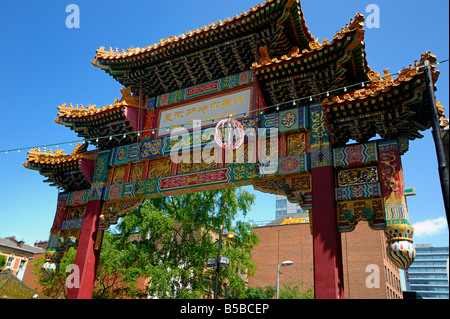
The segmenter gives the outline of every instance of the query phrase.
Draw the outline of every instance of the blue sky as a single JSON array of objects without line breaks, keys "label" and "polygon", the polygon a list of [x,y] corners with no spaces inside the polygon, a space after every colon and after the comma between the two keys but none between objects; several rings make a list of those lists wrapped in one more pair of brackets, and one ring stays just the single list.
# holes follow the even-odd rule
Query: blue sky
[{"label": "blue sky", "polygon": [[[54,144],[79,140],[72,131],[54,122],[58,107],[61,103],[108,105],[120,96],[120,85],[107,74],[91,65],[96,50],[101,46],[123,49],[150,45],[170,36],[180,34],[245,11],[264,0],[202,0],[102,1],[62,0],[24,1],[0,2],[0,18],[2,75],[0,79],[0,150],[30,147],[37,145]],[[315,1],[302,1],[306,23],[314,36],[319,39],[330,38],[359,12],[367,16],[366,9],[369,4],[376,4],[380,10],[380,28],[366,29],[365,41],[368,63],[372,69],[381,73],[387,67],[394,73],[414,62],[426,49],[437,55],[438,60],[449,59],[449,1],[430,0],[425,3],[417,0],[375,1],[352,0],[340,1],[325,0]],[[13,235],[31,245],[37,240],[47,240],[56,208],[57,189],[47,186],[39,173],[23,168],[28,148],[18,152],[0,153],[0,237]],[[431,243],[436,246],[448,246],[448,234],[438,172],[436,154],[430,129],[422,133],[426,137],[411,142],[409,150],[402,159],[406,186],[415,186],[417,195],[408,199],[410,223],[416,226],[415,243]],[[256,204],[245,220],[272,220],[275,216],[275,196],[247,189],[256,194]],[[449,113],[449,63],[444,63],[437,67],[441,72],[436,95],[444,106],[447,117]],[[80,29],[68,29],[65,24],[67,14],[65,9],[72,2],[80,7]],[[65,153],[70,153],[74,146],[60,145]]]}]

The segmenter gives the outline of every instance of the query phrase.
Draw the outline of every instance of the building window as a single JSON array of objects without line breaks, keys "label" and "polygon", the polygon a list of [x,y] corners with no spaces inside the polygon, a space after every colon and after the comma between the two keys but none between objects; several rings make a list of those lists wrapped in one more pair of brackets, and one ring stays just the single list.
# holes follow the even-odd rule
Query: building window
[{"label": "building window", "polygon": [[13,264],[15,258],[11,256],[10,257],[9,256],[6,264],[6,268],[12,268]]},{"label": "building window", "polygon": [[20,262],[19,267],[19,269],[23,269],[25,266],[27,260],[26,259],[22,259]]}]

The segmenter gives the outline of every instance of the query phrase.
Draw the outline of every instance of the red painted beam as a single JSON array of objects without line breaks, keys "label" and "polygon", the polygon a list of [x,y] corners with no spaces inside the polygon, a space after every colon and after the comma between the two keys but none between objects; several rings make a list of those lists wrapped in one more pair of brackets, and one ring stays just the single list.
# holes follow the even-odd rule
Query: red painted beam
[{"label": "red painted beam", "polygon": [[314,282],[315,299],[343,299],[344,297],[341,237],[337,225],[337,217],[334,186],[334,175],[332,166],[325,166],[312,169],[312,214],[313,236]]},{"label": "red painted beam", "polygon": [[79,167],[80,169],[88,180],[90,182],[92,181],[93,173],[94,175],[95,164],[95,160],[90,159],[86,159],[82,158],[79,162]]},{"label": "red painted beam", "polygon": [[101,250],[95,250],[94,248],[95,240],[97,236],[99,221],[99,217],[102,210],[102,204],[101,200],[94,200],[89,202],[88,202],[82,228],[78,245],[75,263],[76,264],[79,276],[74,276],[74,280],[79,280],[79,285],[74,285],[74,287],[68,289],[67,299],[91,299],[94,287],[95,277]]}]

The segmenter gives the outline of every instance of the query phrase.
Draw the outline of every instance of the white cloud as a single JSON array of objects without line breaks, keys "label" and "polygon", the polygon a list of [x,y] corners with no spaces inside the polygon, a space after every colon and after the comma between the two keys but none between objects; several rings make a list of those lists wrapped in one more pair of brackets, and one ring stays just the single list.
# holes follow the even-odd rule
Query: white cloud
[{"label": "white cloud", "polygon": [[440,217],[436,219],[427,220],[413,224],[412,226],[414,229],[414,235],[418,237],[424,236],[423,237],[436,235],[442,233],[447,227],[447,221],[444,217]]}]

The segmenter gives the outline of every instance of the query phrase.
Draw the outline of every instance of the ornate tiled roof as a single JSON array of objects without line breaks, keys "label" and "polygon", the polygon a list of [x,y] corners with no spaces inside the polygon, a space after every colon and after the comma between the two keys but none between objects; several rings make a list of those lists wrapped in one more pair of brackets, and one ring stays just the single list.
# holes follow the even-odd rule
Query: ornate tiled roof
[{"label": "ornate tiled roof", "polygon": [[314,95],[320,92],[326,92],[355,83],[364,82],[369,80],[368,74],[370,70],[366,60],[364,37],[364,16],[358,12],[341,30],[334,35],[332,41],[325,39],[321,41],[313,37],[306,48],[301,49],[295,46],[286,54],[279,56],[274,56],[270,54],[266,47],[260,47],[260,60],[252,64],[252,68],[267,99],[269,105],[280,105],[283,109],[288,102],[295,100],[301,105],[305,105],[310,102],[301,98]]},{"label": "ornate tiled roof", "polygon": [[[424,71],[422,67],[425,60],[430,59],[435,62],[437,58],[429,52],[424,53],[419,63],[416,59],[414,65],[410,63],[410,66],[400,71],[395,79],[390,74],[390,69],[383,69],[384,73],[382,77],[377,71],[370,71],[368,75],[371,82],[366,84],[364,88],[358,89],[351,92],[339,95],[332,95],[328,98],[324,99],[322,104],[328,107],[337,104],[344,104],[347,102],[362,101],[377,97],[380,93],[385,93],[401,85],[402,83],[411,81],[416,78],[417,75],[424,75]],[[434,70],[436,66],[433,66],[433,82],[436,82],[439,75],[439,71]]]},{"label": "ornate tiled roof", "polygon": [[[436,82],[439,76],[439,72],[434,64],[436,57],[429,52],[422,55],[420,60],[399,72],[396,78],[389,74],[389,69],[385,69],[383,76],[373,70],[368,73],[370,81],[361,88],[360,84],[355,88],[349,88],[347,93],[340,90],[339,94],[331,94],[321,102],[325,113],[324,117],[330,132],[333,142],[339,145],[344,144],[351,139],[362,143],[377,135],[389,139],[405,137],[411,140],[423,137],[419,132],[428,129],[431,125],[431,112],[428,94],[426,87],[426,78],[423,66],[425,60],[429,60],[431,64],[432,82]],[[440,117],[443,117],[443,107],[436,103]]]},{"label": "ornate tiled roof", "polygon": [[84,144],[82,147],[79,142],[72,154],[64,154],[62,150],[57,150],[53,151],[52,149],[47,150],[45,147],[42,152],[39,147],[31,149],[28,154],[27,162],[23,163],[26,168],[31,168],[29,164],[35,164],[39,166],[52,165],[66,165],[70,163],[78,163],[78,160],[85,158],[92,158],[92,156],[85,155],[81,150],[88,145]]},{"label": "ornate tiled roof", "polygon": [[322,43],[320,43],[319,39],[312,37],[312,41],[310,41],[308,47],[301,50],[297,47],[294,47],[289,53],[278,58],[276,57],[271,58],[263,48],[259,62],[254,62],[252,65],[252,69],[258,69],[270,65],[274,65],[299,58],[306,58],[315,53],[320,51],[324,51],[332,47],[340,40],[354,32],[355,34],[355,39],[351,42],[354,47],[362,40],[365,32],[363,28],[364,24],[364,16],[358,12],[353,20],[352,18],[349,25],[348,24],[333,36],[333,40],[323,39]]},{"label": "ornate tiled roof", "polygon": [[290,9],[294,4],[298,4],[298,18],[301,26],[301,30],[297,30],[298,36],[306,41],[310,40],[310,33],[305,25],[300,4],[297,0],[265,0],[265,4],[259,4],[249,9],[248,12],[243,12],[239,15],[234,15],[233,18],[225,18],[223,22],[220,20],[211,23],[207,26],[203,26],[199,29],[197,28],[192,31],[188,31],[184,34],[176,36],[171,36],[166,39],[162,39],[157,43],[141,48],[135,48],[131,47],[125,51],[123,48],[120,53],[117,48],[113,51],[111,46],[107,52],[104,47],[100,47],[96,52],[95,60],[92,61],[93,65],[99,67],[98,61],[117,60],[122,60],[130,62],[145,55],[155,53],[163,48],[183,43],[188,43],[192,40],[204,37],[209,35],[213,36],[220,32],[227,31],[236,26],[237,28],[248,29],[251,22],[261,23],[265,22],[262,18],[272,14],[277,10]]},{"label": "ornate tiled roof", "polygon": [[[39,148],[34,148],[28,152],[27,162],[23,163],[24,167],[33,170],[38,170],[40,174],[48,178],[45,182],[52,183],[51,186],[56,186],[67,191],[89,188],[91,179],[92,169],[87,167],[92,166],[93,161],[97,156],[97,151],[92,151],[86,152],[88,144],[86,143],[80,145],[79,143],[71,154],[64,154],[63,150],[47,151],[46,147],[42,152]],[[90,162],[92,165],[85,164]]]},{"label": "ornate tiled roof", "polygon": [[[55,120],[56,123],[63,125],[77,132],[79,137],[86,138],[93,144],[103,148],[106,147],[114,147],[134,142],[136,138],[136,133],[142,129],[145,116],[145,107],[139,108],[139,98],[131,94],[131,88],[121,89],[122,99],[116,99],[114,103],[97,109],[95,105],[83,106],[69,104],[69,106],[65,103],[58,107],[58,116]],[[123,134],[125,134],[126,138],[122,138]],[[107,137],[100,139],[98,137]]]},{"label": "ornate tiled roof", "polygon": [[245,12],[224,21],[218,21],[178,36],[172,36],[144,48],[130,48],[121,52],[112,49],[106,50],[103,46],[97,50],[92,64],[110,74],[113,78],[126,87],[131,87],[132,92],[137,93],[141,92],[151,97],[197,85],[219,78],[225,77],[250,70],[259,46],[266,46],[270,55],[277,56],[288,54],[294,46],[302,49],[309,48],[309,44],[313,39],[305,23],[299,0],[266,0],[264,4],[258,5]]},{"label": "ornate tiled roof", "polygon": [[63,124],[62,123],[61,119],[70,119],[91,118],[98,115],[102,115],[106,112],[123,108],[125,106],[139,107],[139,98],[137,97],[131,96],[130,88],[125,89],[121,89],[122,96],[121,100],[116,99],[114,103],[100,108],[96,108],[96,105],[89,105],[85,107],[82,105],[75,105],[69,104],[69,106],[65,103],[58,107],[59,112],[58,117],[55,121],[59,124]]}]

